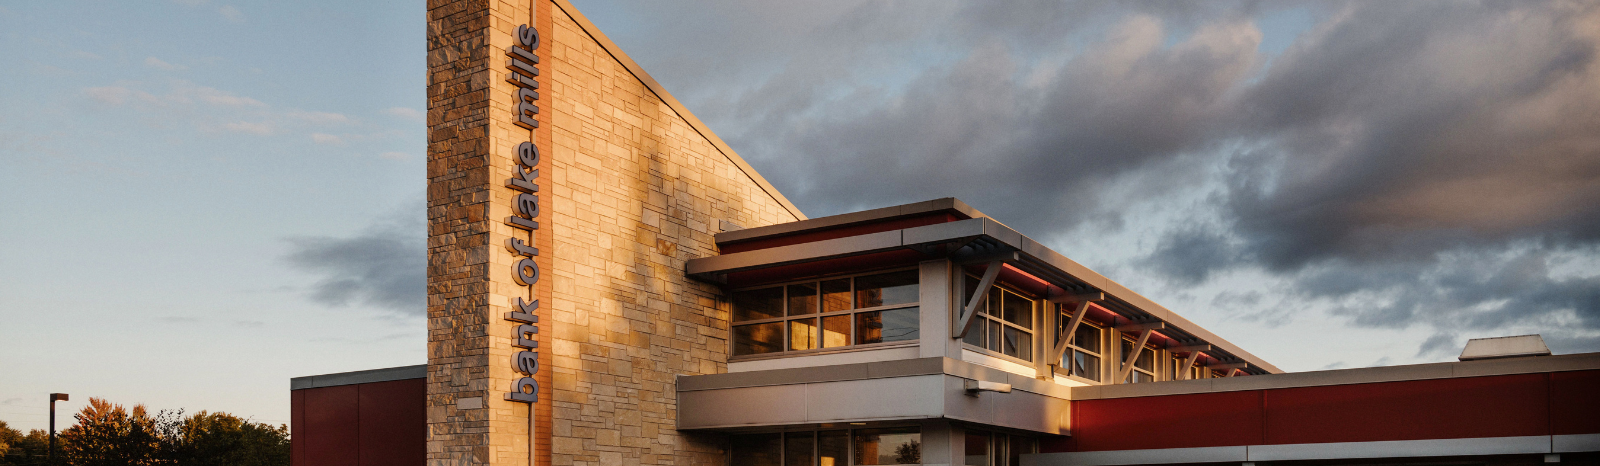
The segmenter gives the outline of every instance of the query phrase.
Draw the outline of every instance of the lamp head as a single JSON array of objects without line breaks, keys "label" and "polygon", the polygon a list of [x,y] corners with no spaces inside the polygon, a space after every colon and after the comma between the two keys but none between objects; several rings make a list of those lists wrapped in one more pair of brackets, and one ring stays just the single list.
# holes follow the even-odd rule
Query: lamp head
[{"label": "lamp head", "polygon": [[62,393],[51,393],[50,396],[50,401],[54,402],[55,401],[68,401],[69,399],[68,394]]}]

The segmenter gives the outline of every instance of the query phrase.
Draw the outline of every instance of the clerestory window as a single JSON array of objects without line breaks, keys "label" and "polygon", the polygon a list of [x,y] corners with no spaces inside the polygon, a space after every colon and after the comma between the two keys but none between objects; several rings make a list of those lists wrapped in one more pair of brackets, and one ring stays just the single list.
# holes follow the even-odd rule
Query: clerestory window
[{"label": "clerestory window", "polygon": [[868,344],[915,340],[919,338],[919,286],[917,270],[898,271],[810,281],[736,291],[732,294],[733,308],[733,355],[737,356],[831,348]]}]

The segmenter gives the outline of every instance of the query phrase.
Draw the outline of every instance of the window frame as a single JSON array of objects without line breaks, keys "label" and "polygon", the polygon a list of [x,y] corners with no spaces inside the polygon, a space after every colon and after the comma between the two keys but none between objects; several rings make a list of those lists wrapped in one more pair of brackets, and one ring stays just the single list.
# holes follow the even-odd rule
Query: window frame
[{"label": "window frame", "polygon": [[[981,309],[976,310],[967,332],[974,332],[980,319],[1002,323],[1002,340],[1003,331],[1006,326],[1028,333],[1030,337],[1030,352],[1034,359],[1030,360],[1004,354],[1003,350],[992,350],[984,346],[977,346],[967,342],[965,337],[958,340],[964,350],[970,350],[989,356],[1006,359],[1011,362],[1031,366],[1041,355],[1035,350],[1040,332],[1036,329],[1043,324],[1040,299],[996,279],[990,287],[1016,295],[1030,302],[1030,320],[1034,325],[1034,329],[1029,329],[1005,320],[1001,314],[992,314],[988,312],[993,292],[985,296],[985,301]],[[962,301],[956,308],[958,313],[972,297],[966,295],[965,285],[961,290]],[[981,278],[969,273],[963,273],[965,279],[970,281],[966,283],[981,283]],[[988,336],[985,326],[984,335],[986,345]],[[1001,312],[999,308],[993,312]]]},{"label": "window frame", "polygon": [[[922,285],[920,278],[917,283],[919,294],[918,299],[912,302],[863,308],[856,308],[857,298],[856,278],[860,277],[920,270],[916,267],[898,267],[855,273],[823,276],[806,279],[771,283],[728,290],[728,319],[727,339],[729,362],[845,352],[891,347],[919,345],[918,339],[873,343],[857,344],[858,332],[858,314],[920,307],[920,292]],[[807,319],[815,319],[821,333],[824,317],[847,316],[850,323],[850,332],[845,345],[797,350],[790,350],[792,322]],[[778,287],[782,292],[780,317],[735,321],[734,293],[759,290]],[[782,323],[781,350],[771,352],[741,355],[735,355],[736,341],[736,327],[771,323]],[[848,293],[851,308],[840,311],[822,312],[823,300],[821,283],[841,279],[848,280],[850,285]],[[802,315],[789,315],[790,285],[816,284],[818,307],[815,312]],[[918,324],[920,333],[921,320]]]},{"label": "window frame", "polygon": [[[786,465],[788,452],[787,443],[790,435],[801,434],[809,435],[811,439],[813,463],[820,464],[821,450],[820,433],[825,432],[845,432],[846,454],[844,464],[835,466],[855,466],[857,435],[858,431],[867,431],[891,429],[916,429],[918,445],[926,446],[923,436],[925,432],[921,425],[892,424],[881,426],[840,428],[786,431],[754,432],[732,434],[728,437],[729,447],[725,457],[727,464],[733,464],[734,449],[731,448],[734,436],[743,435],[756,435],[779,434],[778,447],[779,452],[778,461],[779,465]],[[926,463],[916,463],[907,465],[885,465],[888,466],[914,466]],[[920,454],[927,454],[923,450]],[[1034,447],[1037,449],[1037,440]]]},{"label": "window frame", "polygon": [[[1086,316],[1078,325],[1093,328],[1097,340],[1102,350],[1098,352],[1090,351],[1073,343],[1067,343],[1068,350],[1062,354],[1062,359],[1055,361],[1053,370],[1055,374],[1076,380],[1093,384],[1103,384],[1106,377],[1106,372],[1109,365],[1105,363],[1110,360],[1104,348],[1108,347],[1105,343],[1108,327],[1090,320]],[[1074,351],[1096,357],[1100,362],[1096,370],[1098,379],[1092,379],[1071,373],[1070,367],[1062,364],[1072,360]],[[1057,304],[1057,326],[1063,325],[1071,320],[1071,312],[1068,305]],[[1074,335],[1059,336],[1056,338],[1064,338],[1071,342],[1075,342]],[[1064,329],[1056,328],[1057,332]]]},{"label": "window frame", "polygon": [[[1138,367],[1138,359],[1135,360],[1126,378],[1117,383],[1126,384],[1145,383],[1161,381],[1158,376],[1162,371],[1159,364],[1166,356],[1165,352],[1147,343],[1144,348],[1150,351],[1151,361],[1151,368],[1147,370]],[[1121,366],[1126,360],[1127,354],[1122,348],[1122,343],[1126,343],[1130,350],[1137,340],[1125,333],[1119,338],[1117,363],[1119,372]],[[1150,377],[1147,382],[1135,382],[1135,371]]]}]

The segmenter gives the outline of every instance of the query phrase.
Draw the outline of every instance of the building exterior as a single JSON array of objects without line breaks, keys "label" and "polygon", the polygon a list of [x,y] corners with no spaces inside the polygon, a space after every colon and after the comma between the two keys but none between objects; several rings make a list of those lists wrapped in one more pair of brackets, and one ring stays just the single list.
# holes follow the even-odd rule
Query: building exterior
[{"label": "building exterior", "polygon": [[295,465],[405,464],[452,465],[1064,465],[1282,461],[1467,461],[1481,463],[1592,461],[1600,445],[1600,406],[1593,394],[1600,379],[1600,355],[1534,356],[1430,365],[1291,374],[962,203],[948,198],[821,218],[808,219],[564,0],[429,1],[429,183],[428,360],[426,365],[293,379],[293,452]]}]

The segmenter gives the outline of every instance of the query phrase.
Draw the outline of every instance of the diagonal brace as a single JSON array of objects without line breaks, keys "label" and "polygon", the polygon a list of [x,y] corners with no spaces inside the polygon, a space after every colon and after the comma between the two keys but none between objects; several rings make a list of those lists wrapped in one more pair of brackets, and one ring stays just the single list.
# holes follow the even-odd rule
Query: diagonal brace
[{"label": "diagonal brace", "polygon": [[977,311],[977,307],[983,303],[999,272],[1003,265],[1003,261],[996,260],[989,263],[975,293],[964,307],[955,327],[952,328],[952,339],[960,339],[965,336]]},{"label": "diagonal brace", "polygon": [[1192,378],[1191,369],[1194,365],[1201,351],[1191,351],[1178,372],[1179,380],[1188,380]]},{"label": "diagonal brace", "polygon": [[1072,316],[1067,325],[1057,337],[1057,341],[1051,353],[1053,357],[1050,361],[1061,361],[1068,347],[1068,343],[1072,338],[1076,329],[1082,322],[1086,313],[1087,309],[1090,304],[1090,300],[1083,300],[1078,303],[1075,311]]},{"label": "diagonal brace", "polygon": [[1117,375],[1115,383],[1120,383],[1127,378],[1132,369],[1135,362],[1145,348],[1147,342],[1154,329],[1146,328],[1140,332],[1140,335],[1133,347],[1133,351],[1127,355],[1124,362]]}]

